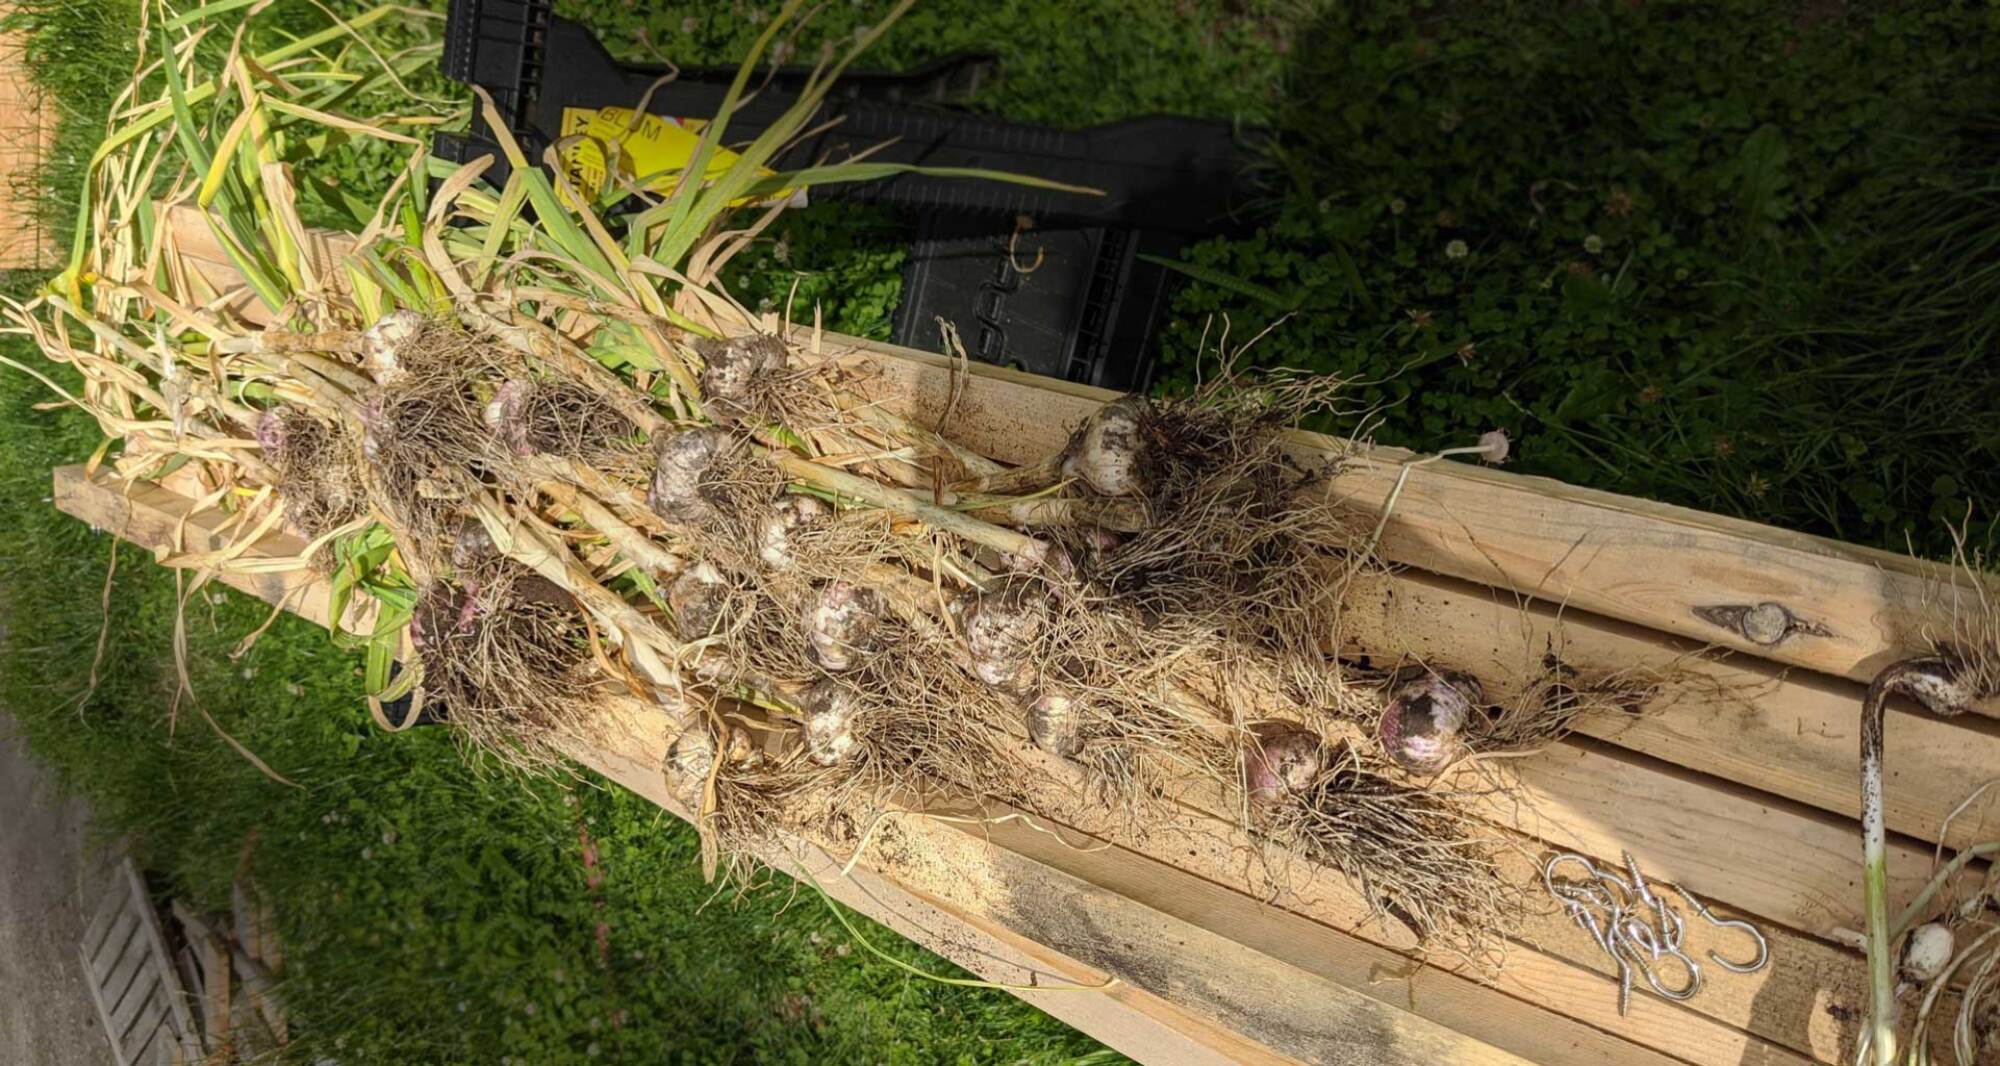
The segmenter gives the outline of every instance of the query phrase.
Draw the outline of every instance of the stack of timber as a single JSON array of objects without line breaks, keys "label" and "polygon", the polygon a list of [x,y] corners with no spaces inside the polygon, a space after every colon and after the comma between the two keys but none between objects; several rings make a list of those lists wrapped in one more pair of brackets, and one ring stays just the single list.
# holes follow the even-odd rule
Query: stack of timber
[{"label": "stack of timber", "polygon": [[[1540,894],[1541,864],[1553,852],[1578,851],[1609,868],[1628,851],[1649,876],[1686,887],[1723,918],[1749,919],[1769,939],[1770,965],[1753,975],[1711,970],[1701,994],[1677,1003],[1638,990],[1621,1016],[1616,966],[1598,945],[1552,904],[1525,923],[1497,973],[1413,953],[1408,931],[1370,918],[1370,904],[1337,872],[1264,867],[1228,812],[1194,794],[1183,797],[1188,831],[1000,818],[989,804],[976,823],[911,808],[886,817],[858,857],[803,839],[763,856],[777,867],[811,873],[838,898],[1138,1059],[1151,1062],[1795,1064],[1849,1062],[1867,1002],[1864,964],[1850,933],[1863,927],[1857,749],[1862,688],[1877,670],[1950,632],[1961,580],[1948,568],[1728,518],[1444,461],[1411,470],[1384,529],[1381,552],[1400,569],[1357,587],[1336,635],[1343,656],[1468,669],[1501,688],[1525,686],[1548,651],[1584,671],[1673,666],[1675,696],[1646,717],[1584,720],[1582,734],[1508,766],[1522,793],[1486,811],[1520,842],[1503,874]],[[1060,448],[1071,429],[1111,393],[829,334],[813,339],[818,357],[867,365],[876,402],[997,460],[1026,463]],[[1892,705],[1886,741],[1891,912],[1928,881],[1936,853],[1988,838],[1980,809],[1950,814],[2000,763],[1995,707],[1947,721]],[[202,486],[129,484],[73,466],[55,472],[56,506],[132,542],[182,555],[223,548],[239,533],[221,513],[195,511]],[[578,760],[685,818],[659,774],[672,716],[659,708],[624,738],[571,751]],[[170,269],[205,297],[254,321],[259,313],[197,217],[176,211]],[[1330,487],[1361,514],[1379,514],[1410,455],[1378,447],[1347,463]],[[225,575],[222,579],[320,622],[329,599],[304,571]],[[1740,934],[1690,920],[1687,954],[1742,956]],[[244,549],[244,556],[296,557],[303,542],[281,530]],[[347,252],[343,237],[316,234],[309,253],[331,265]],[[1302,455],[1330,452],[1336,442],[1301,433],[1292,442]]]}]

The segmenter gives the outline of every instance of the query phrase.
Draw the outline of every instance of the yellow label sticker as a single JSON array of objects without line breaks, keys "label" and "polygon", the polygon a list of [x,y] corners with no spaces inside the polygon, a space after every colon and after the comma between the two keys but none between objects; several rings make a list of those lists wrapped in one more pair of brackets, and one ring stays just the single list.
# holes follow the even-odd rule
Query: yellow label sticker
[{"label": "yellow label sticker", "polygon": [[[564,108],[560,134],[567,145],[560,154],[570,182],[586,200],[595,201],[606,189],[609,179],[606,160],[609,154],[620,178],[657,194],[669,194],[696,152],[705,120],[677,119],[647,113],[635,115],[633,109],[611,107],[598,109]],[[718,146],[705,167],[704,181],[714,181],[730,171],[742,157]],[[740,198],[734,206],[750,206],[796,199],[802,204],[805,190],[784,190],[767,198]],[[770,176],[776,172],[759,167],[760,176]]]}]

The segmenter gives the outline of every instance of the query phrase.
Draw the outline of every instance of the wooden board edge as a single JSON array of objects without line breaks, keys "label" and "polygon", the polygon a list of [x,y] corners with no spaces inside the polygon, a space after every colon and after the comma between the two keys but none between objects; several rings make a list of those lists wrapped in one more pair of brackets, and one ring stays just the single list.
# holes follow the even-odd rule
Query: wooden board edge
[{"label": "wooden board edge", "polygon": [[[1111,994],[1031,991],[1024,997],[1113,1046],[1147,1052],[1156,1061],[1285,1061],[1284,1055],[1218,1026],[1202,1012],[1190,1010],[1135,984]],[[1092,982],[1101,972],[1095,966],[1044,947],[1045,956],[1024,950],[1032,941],[975,909],[962,909],[944,896],[928,901],[878,872],[868,870],[873,897],[857,892],[849,902],[900,932],[933,939],[945,955],[974,972],[993,971],[1000,959],[1000,980],[1061,965],[1073,981]],[[1423,1056],[1442,1051],[1449,1061],[1511,1063],[1527,1060],[1295,967],[1289,978],[1316,988],[1313,1009],[1324,1013],[1318,1021],[1334,1029],[1394,1035],[1393,1048],[1422,1049],[1422,1054],[1407,1061],[1441,1061]],[[1110,913],[1112,909],[1138,906],[1098,893],[1093,906],[1105,921],[1156,932],[1178,930],[1183,939],[1203,941],[1203,956],[1246,972],[1290,965],[1155,911]],[[149,495],[136,504],[117,488],[72,467],[56,471],[63,508],[90,521],[116,507],[157,506],[163,498]],[[988,943],[986,951],[967,952],[885,907],[874,896],[899,901],[902,906],[978,932]],[[1291,1029],[1268,1018],[1270,1004],[1216,988],[1204,1005],[1212,1010],[1230,1009],[1264,1021],[1240,1026],[1290,1039],[1317,1028]],[[586,763],[658,802],[656,762],[618,766],[607,752],[577,752]],[[982,841],[988,869],[1015,862],[1082,893],[1084,884],[1051,865]],[[1612,1055],[1615,1061],[1649,1062],[1649,1052],[1622,1040],[1624,1056]],[[251,583],[251,594],[284,597],[286,592],[263,581]],[[288,607],[310,617],[313,597],[294,597]],[[814,862],[837,868],[831,857],[809,848]],[[1173,1054],[1161,1057],[1162,1040],[1178,1046]],[[1130,956],[1105,962],[1129,967],[1137,963]],[[1554,1023],[1561,1016],[1526,1007]],[[1496,1007],[1514,1002],[1494,991]],[[786,856],[769,856],[781,864],[796,861]],[[836,884],[822,880],[837,897]]]}]

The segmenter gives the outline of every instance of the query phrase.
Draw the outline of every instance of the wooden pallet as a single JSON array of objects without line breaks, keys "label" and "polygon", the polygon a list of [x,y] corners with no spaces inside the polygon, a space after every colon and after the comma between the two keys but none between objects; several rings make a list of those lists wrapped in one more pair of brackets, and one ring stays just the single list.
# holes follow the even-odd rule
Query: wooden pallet
[{"label": "wooden pallet", "polygon": [[[1713,973],[1707,989],[1685,1005],[1641,995],[1621,1018],[1609,961],[1583,934],[1553,913],[1531,921],[1497,976],[1410,958],[1407,933],[1369,921],[1367,903],[1333,873],[1273,884],[1215,797],[1187,796],[1186,832],[1139,833],[1115,822],[1069,826],[1062,842],[1017,820],[973,828],[912,813],[891,819],[904,846],[867,853],[850,879],[828,875],[847,858],[802,840],[770,859],[816,873],[838,896],[986,976],[1004,982],[1121,979],[1109,992],[1026,992],[1026,999],[1147,1061],[1790,1063],[1846,1061],[1864,1000],[1862,960],[1840,933],[1861,927],[1857,763],[1860,681],[1950,628],[1961,579],[1907,558],[1687,510],[1456,463],[1433,463],[1411,474],[1381,543],[1402,570],[1356,592],[1338,638],[1345,652],[1391,658],[1410,652],[1476,673],[1502,693],[1527,683],[1552,642],[1581,670],[1676,664],[1696,682],[1656,716],[1586,724],[1587,734],[1516,766],[1531,805],[1489,810],[1524,846],[1505,873],[1531,885],[1537,853],[1570,848],[1610,861],[1629,849],[1651,874],[1680,881],[1728,915],[1754,919],[1772,940],[1773,965],[1755,976]],[[1057,449],[1071,427],[1109,393],[976,365],[954,386],[952,364],[937,355],[827,336],[819,354],[867,369],[880,404],[928,425],[951,409],[950,436],[984,454],[1019,463]],[[2000,734],[1989,721],[1938,721],[1898,707],[1888,730],[1890,884],[1897,903],[1925,879],[1936,841],[1953,847],[1994,835],[1977,808],[1942,827],[1953,807],[2000,763]],[[87,478],[74,469],[57,472],[57,506],[144,544],[198,551],[227,545],[233,531],[221,513],[191,514],[191,493]],[[195,299],[257,315],[199,220],[175,213],[173,271]],[[657,778],[667,720],[660,712],[637,737],[577,757],[682,815]],[[1366,520],[1380,510],[1408,454],[1368,448],[1351,457],[1331,487]],[[325,596],[283,573],[231,577],[230,582],[314,618]],[[1293,443],[1309,459],[1341,452],[1340,443],[1301,433]],[[347,253],[342,237],[320,234],[311,250],[328,267]],[[276,533],[249,552],[295,555],[298,540]],[[1734,948],[1691,931],[1691,954]]]},{"label": "wooden pallet", "polygon": [[202,1054],[186,992],[143,880],[131,859],[123,857],[109,870],[98,906],[78,948],[93,1000],[119,1066],[164,1066],[202,1061]]}]

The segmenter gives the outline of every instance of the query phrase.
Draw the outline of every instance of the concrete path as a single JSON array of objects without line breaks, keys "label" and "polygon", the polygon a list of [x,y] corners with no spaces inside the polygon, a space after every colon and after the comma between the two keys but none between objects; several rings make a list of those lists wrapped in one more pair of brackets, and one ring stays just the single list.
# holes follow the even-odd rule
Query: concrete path
[{"label": "concrete path", "polygon": [[82,976],[77,947],[96,888],[82,884],[89,851],[85,836],[89,812],[80,802],[59,797],[49,775],[29,758],[13,731],[13,718],[0,710],[0,1063],[23,1066],[102,1066],[114,1060]]}]

